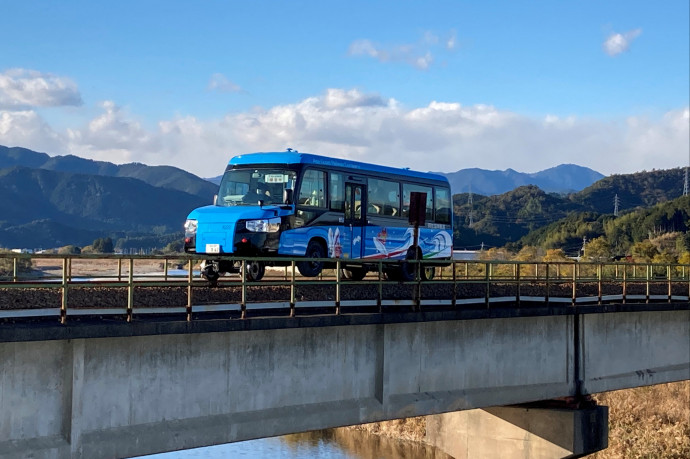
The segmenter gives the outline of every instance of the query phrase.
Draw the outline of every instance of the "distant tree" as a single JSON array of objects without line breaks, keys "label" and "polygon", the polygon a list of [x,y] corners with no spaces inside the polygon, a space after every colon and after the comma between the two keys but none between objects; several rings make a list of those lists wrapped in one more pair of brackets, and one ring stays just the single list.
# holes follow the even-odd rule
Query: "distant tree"
[{"label": "distant tree", "polygon": [[678,263],[681,264],[690,264],[690,252],[686,251],[687,252],[682,253],[680,257],[678,259]]},{"label": "distant tree", "polygon": [[511,258],[511,254],[504,248],[491,248],[491,249],[481,252],[480,259],[486,261],[506,261]]},{"label": "distant tree", "polygon": [[611,249],[607,240],[604,236],[601,236],[592,240],[586,244],[585,249],[585,257],[591,261],[600,262],[609,260],[611,256]]},{"label": "distant tree", "polygon": [[81,248],[81,252],[79,253],[86,254],[90,254],[97,253],[94,249],[93,245],[88,245]]},{"label": "distant tree", "polygon": [[74,245],[68,245],[66,246],[60,247],[57,252],[59,254],[63,255],[80,254],[82,250],[78,247]]},{"label": "distant tree", "polygon": [[180,240],[173,241],[167,244],[163,249],[163,253],[179,253],[183,252],[184,247],[184,243],[182,239],[178,239]]},{"label": "distant tree", "polygon": [[567,257],[562,249],[548,249],[542,259],[542,261],[547,262],[573,262],[573,260]]},{"label": "distant tree", "polygon": [[675,244],[675,248],[676,252],[679,256],[686,252],[690,249],[690,232],[686,231],[686,232],[680,234],[676,237]]},{"label": "distant tree", "polygon": [[651,262],[652,260],[659,252],[656,246],[649,240],[645,240],[640,242],[636,242],[631,248],[631,252],[634,259],[639,262]]},{"label": "distant tree", "polygon": [[677,261],[677,257],[670,253],[666,252],[662,252],[662,253],[657,254],[652,258],[652,262],[654,263],[665,264],[675,264]]},{"label": "distant tree", "polygon": [[538,248],[534,246],[528,246],[523,247],[513,258],[513,260],[518,261],[539,261],[543,252],[543,251]]},{"label": "distant tree", "polygon": [[94,253],[113,253],[114,249],[113,242],[109,236],[105,238],[99,238],[95,240],[92,245]]}]

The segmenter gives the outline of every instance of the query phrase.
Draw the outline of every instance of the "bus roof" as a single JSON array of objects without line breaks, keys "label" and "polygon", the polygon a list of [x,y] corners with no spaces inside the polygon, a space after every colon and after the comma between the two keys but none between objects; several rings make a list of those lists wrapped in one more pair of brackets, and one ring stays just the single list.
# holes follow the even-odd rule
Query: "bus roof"
[{"label": "bus roof", "polygon": [[230,166],[242,165],[275,164],[311,164],[321,166],[359,170],[363,172],[385,173],[430,180],[436,180],[448,183],[447,178],[441,174],[420,172],[404,168],[397,168],[366,163],[338,158],[334,158],[306,153],[288,151],[286,152],[261,152],[245,154],[233,157],[229,162]]}]

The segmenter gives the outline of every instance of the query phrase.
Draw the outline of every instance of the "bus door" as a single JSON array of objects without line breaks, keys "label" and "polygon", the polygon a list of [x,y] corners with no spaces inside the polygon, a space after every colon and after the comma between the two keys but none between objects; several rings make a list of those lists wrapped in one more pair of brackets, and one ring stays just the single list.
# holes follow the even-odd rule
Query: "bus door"
[{"label": "bus door", "polygon": [[367,208],[366,203],[367,190],[365,184],[345,182],[345,199],[344,238],[343,236],[344,250],[349,252],[350,258],[356,259],[364,257],[364,244],[366,221],[366,212]]}]

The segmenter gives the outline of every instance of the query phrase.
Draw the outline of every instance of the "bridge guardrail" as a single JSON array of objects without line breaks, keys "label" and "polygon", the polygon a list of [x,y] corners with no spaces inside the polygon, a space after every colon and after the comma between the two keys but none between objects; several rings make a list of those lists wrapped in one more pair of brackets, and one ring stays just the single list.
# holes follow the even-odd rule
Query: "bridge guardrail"
[{"label": "bridge guardrail", "polygon": [[333,313],[340,314],[342,308],[375,305],[381,313],[387,307],[408,306],[415,310],[432,305],[436,307],[493,307],[542,303],[567,305],[586,304],[689,301],[690,297],[690,265],[665,264],[436,260],[408,261],[423,268],[434,267],[437,275],[431,280],[423,280],[418,268],[414,281],[404,282],[387,279],[384,272],[402,262],[391,260],[366,261],[377,268],[360,282],[341,278],[341,264],[354,261],[322,259],[332,264],[334,269],[326,270],[317,278],[306,278],[299,275],[295,265],[302,259],[223,257],[246,265],[247,261],[259,260],[267,263],[288,262],[288,266],[268,270],[263,280],[251,283],[242,275],[221,277],[215,288],[199,277],[198,264],[206,258],[198,255],[107,255],[101,254],[73,255],[21,254],[0,254],[0,320],[55,317],[65,324],[70,316],[123,316],[130,322],[135,315],[160,314],[180,314],[190,320],[202,313],[230,313],[245,318],[248,310],[284,309],[293,317],[298,308],[333,308]]}]

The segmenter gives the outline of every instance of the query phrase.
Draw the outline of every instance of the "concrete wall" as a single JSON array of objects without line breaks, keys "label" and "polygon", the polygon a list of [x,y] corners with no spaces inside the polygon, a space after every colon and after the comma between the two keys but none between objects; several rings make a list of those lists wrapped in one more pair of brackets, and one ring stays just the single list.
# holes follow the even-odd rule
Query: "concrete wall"
[{"label": "concrete wall", "polygon": [[[564,315],[526,318],[440,321],[436,322],[226,332],[110,338],[0,343],[0,457],[124,457],[381,420],[540,400],[575,394],[573,316]],[[608,342],[629,331],[606,316],[591,320],[592,329],[609,335],[607,339],[583,329],[586,354],[584,375],[598,375],[616,359],[627,359],[626,367],[654,368],[666,379],[676,374],[663,369],[669,367],[690,368],[688,354],[676,353],[657,364],[643,359],[658,357],[654,354],[625,354],[592,350],[596,339]],[[657,331],[659,335],[648,340],[666,348],[678,340],[686,325],[670,336],[664,327],[642,327],[641,333]],[[688,317],[674,311],[638,317],[638,321],[687,322]],[[617,380],[607,378],[611,389]],[[595,384],[591,377],[586,388]]]},{"label": "concrete wall", "polygon": [[604,449],[608,446],[608,408],[600,406],[582,409],[550,408],[530,408],[519,406],[504,406],[433,415],[426,418],[426,442],[457,459],[499,458],[504,459],[546,459],[579,457]]},{"label": "concrete wall", "polygon": [[649,311],[606,314],[581,315],[582,356],[581,378],[583,381],[583,393],[595,393],[626,388],[690,379],[690,311]]}]

